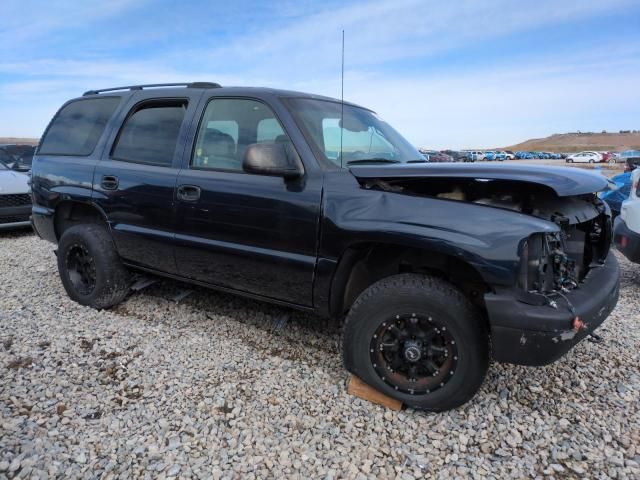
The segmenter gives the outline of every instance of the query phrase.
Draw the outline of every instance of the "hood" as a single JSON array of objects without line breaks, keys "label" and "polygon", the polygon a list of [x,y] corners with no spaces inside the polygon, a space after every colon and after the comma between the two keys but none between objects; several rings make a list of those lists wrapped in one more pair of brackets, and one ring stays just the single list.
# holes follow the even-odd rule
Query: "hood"
[{"label": "hood", "polygon": [[7,194],[21,194],[30,192],[30,188],[28,184],[29,177],[26,174],[10,170],[0,170],[0,195]]},{"label": "hood", "polygon": [[350,172],[358,179],[369,179],[430,178],[440,177],[447,178],[501,180],[519,181],[547,186],[555,191],[558,196],[570,196],[587,194],[596,192],[606,189],[611,182],[601,174],[588,171],[575,167],[551,167],[530,165],[480,164],[470,164],[451,163],[449,164],[418,164],[360,165],[349,167]]}]

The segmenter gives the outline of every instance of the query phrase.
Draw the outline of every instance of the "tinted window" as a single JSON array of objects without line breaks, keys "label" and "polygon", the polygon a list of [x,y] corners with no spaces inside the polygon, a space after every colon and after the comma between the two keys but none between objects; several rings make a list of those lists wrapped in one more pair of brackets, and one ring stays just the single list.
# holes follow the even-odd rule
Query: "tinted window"
[{"label": "tinted window", "polygon": [[241,171],[245,151],[248,145],[261,142],[290,142],[270,108],[261,102],[243,99],[214,99],[207,105],[201,121],[191,164],[193,167],[200,168]]},{"label": "tinted window", "polygon": [[179,101],[161,102],[156,101],[136,107],[134,112],[130,114],[120,132],[112,153],[112,157],[119,160],[167,166],[171,165],[176,148],[179,132],[186,112],[187,102],[179,99]]},{"label": "tinted window", "polygon": [[63,107],[54,118],[46,132],[39,148],[39,153],[49,155],[74,155],[85,156],[91,154],[104,130],[107,123],[117,107],[120,100],[120,97],[104,97],[80,100],[72,102]]}]

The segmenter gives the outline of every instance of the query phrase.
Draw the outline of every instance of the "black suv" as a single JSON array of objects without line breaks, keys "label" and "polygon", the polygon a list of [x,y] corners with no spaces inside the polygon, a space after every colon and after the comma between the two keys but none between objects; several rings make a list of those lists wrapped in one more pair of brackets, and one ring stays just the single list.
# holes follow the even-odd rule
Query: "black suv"
[{"label": "black suv", "polygon": [[107,308],[123,300],[129,291],[132,270],[148,272],[345,320],[342,358],[347,369],[377,389],[417,409],[440,410],[456,407],[471,398],[481,385],[490,360],[538,366],[558,359],[605,320],[618,299],[619,269],[612,253],[610,211],[594,193],[608,185],[604,177],[577,169],[487,164],[429,164],[407,141],[369,109],[321,96],[262,88],[223,88],[216,84],[194,84],[138,86],[92,91],[63,105],[46,129],[33,162],[33,225],[41,237],[57,244],[57,260],[62,283],[72,300],[97,308]]}]

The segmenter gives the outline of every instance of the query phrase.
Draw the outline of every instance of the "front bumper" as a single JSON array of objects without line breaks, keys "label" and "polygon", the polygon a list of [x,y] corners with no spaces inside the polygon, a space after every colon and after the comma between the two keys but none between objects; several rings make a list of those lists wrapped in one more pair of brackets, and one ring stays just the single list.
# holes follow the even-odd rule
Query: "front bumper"
[{"label": "front bumper", "polygon": [[640,263],[640,235],[627,227],[626,223],[619,217],[617,217],[614,224],[614,242],[617,249],[622,253],[631,261],[636,263]]},{"label": "front bumper", "polygon": [[[557,308],[545,304],[533,305],[517,298],[516,292],[512,290],[486,294],[485,300],[491,327],[493,357],[496,361],[523,365],[538,366],[556,361],[589,334],[602,324],[618,302],[619,290],[619,266],[612,251],[603,265],[591,269],[586,278],[578,287],[564,295],[575,309],[575,315],[570,311],[565,299],[561,297],[552,297],[557,304]],[[577,330],[573,329],[573,320],[578,315],[584,324],[584,328]]]}]

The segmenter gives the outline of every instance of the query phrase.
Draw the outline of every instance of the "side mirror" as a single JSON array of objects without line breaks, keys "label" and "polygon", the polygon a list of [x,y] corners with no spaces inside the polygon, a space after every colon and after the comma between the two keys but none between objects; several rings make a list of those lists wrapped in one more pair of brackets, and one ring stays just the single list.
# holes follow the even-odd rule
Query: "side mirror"
[{"label": "side mirror", "polygon": [[246,149],[243,162],[243,170],[248,173],[273,176],[278,176],[290,179],[300,177],[304,172],[301,161],[297,153],[289,142],[283,143],[266,142],[264,143],[257,143],[249,145]]}]

